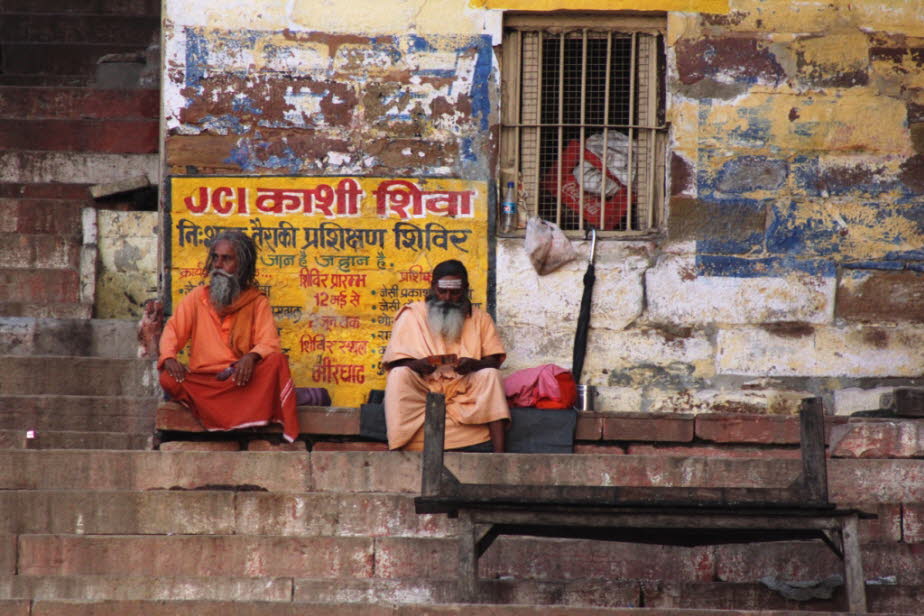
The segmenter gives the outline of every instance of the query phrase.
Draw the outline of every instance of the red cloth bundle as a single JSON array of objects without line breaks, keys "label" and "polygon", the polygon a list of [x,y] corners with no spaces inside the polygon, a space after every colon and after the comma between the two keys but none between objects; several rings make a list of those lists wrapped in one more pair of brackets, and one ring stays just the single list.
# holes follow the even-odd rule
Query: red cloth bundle
[{"label": "red cloth bundle", "polygon": [[[610,230],[618,228],[627,210],[628,200],[628,190],[612,173],[606,171],[607,183],[613,182],[619,187],[618,191],[605,201],[604,225],[600,225],[601,213],[601,205],[600,194],[588,191],[583,191],[585,223],[602,230]],[[561,201],[570,209],[576,213],[580,211],[581,188],[573,172],[576,167],[581,163],[580,140],[574,138],[562,152],[561,163]],[[558,165],[553,164],[543,178],[542,189],[555,196],[558,191]],[[599,170],[603,168],[602,162],[597,155],[585,148],[583,159]]]}]

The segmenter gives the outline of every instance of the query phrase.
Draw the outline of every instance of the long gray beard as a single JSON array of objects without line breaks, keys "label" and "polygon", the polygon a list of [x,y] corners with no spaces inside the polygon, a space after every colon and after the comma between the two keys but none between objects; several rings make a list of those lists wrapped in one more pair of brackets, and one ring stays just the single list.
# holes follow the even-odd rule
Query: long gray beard
[{"label": "long gray beard", "polygon": [[240,284],[237,277],[220,270],[215,269],[211,271],[210,282],[210,299],[213,306],[219,310],[225,308],[234,302],[240,294]]},{"label": "long gray beard", "polygon": [[427,306],[428,324],[432,332],[437,334],[447,341],[454,342],[459,340],[467,315],[464,305],[446,301],[434,300],[427,300]]}]

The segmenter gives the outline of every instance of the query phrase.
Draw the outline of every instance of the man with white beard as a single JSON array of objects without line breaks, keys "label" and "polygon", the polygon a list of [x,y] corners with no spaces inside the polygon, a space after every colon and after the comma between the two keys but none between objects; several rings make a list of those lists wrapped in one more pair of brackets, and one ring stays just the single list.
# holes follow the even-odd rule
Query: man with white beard
[{"label": "man with white beard", "polygon": [[396,315],[390,341],[382,359],[387,372],[385,392],[385,415],[390,449],[422,450],[426,400],[427,392],[443,393],[446,398],[446,426],[444,448],[448,450],[499,452],[505,451],[505,431],[510,417],[499,369],[506,356],[491,316],[470,303],[467,269],[460,261],[450,260],[439,264],[433,269],[430,293],[425,301],[412,303],[402,307]]},{"label": "man with white beard", "polygon": [[[286,356],[282,352],[269,301],[256,284],[256,247],[252,239],[241,231],[223,231],[211,243],[205,266],[209,279],[208,286],[199,286],[183,298],[165,327],[160,342],[158,365],[161,386],[172,399],[190,408],[207,430],[224,430],[277,423],[282,424],[284,437],[291,443],[299,434],[293,385]],[[188,368],[177,360],[177,355],[189,342],[190,348]]]}]

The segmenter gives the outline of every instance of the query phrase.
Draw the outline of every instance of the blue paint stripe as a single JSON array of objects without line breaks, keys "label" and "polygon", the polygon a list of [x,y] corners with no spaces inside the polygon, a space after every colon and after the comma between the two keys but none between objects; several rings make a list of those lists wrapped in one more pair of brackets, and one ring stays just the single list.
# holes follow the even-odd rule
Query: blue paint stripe
[{"label": "blue paint stripe", "polygon": [[792,257],[747,258],[718,255],[696,255],[696,267],[697,275],[747,278],[768,276],[773,277],[779,277],[795,272],[826,277],[832,277],[836,275],[836,263],[827,259],[796,259]]}]

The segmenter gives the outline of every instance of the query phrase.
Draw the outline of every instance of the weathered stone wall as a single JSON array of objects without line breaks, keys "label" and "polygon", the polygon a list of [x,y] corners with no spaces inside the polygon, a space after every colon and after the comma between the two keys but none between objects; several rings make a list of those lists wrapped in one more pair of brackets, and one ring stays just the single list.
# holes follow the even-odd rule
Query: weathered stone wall
[{"label": "weathered stone wall", "polygon": [[98,211],[99,241],[99,257],[96,287],[95,312],[97,318],[136,318],[141,316],[143,303],[149,299],[157,297],[158,241],[159,218],[157,212],[102,210]]},{"label": "weathered stone wall", "polygon": [[[663,235],[647,241],[599,241],[592,332],[583,379],[601,389],[600,408],[616,411],[712,410],[787,413],[803,392],[821,393],[839,414],[878,406],[878,395],[899,384],[920,384],[924,335],[919,298],[924,291],[921,218],[924,213],[924,28],[918,4],[865,0],[851,3],[730,0],[727,13],[668,13],[666,43],[670,178]],[[489,181],[495,177],[500,73],[495,50],[500,43],[501,10],[472,8],[467,0],[403,1],[382,5],[366,0],[317,2],[167,1],[165,12],[165,156],[167,173],[443,176]],[[496,241],[497,317],[510,351],[509,369],[551,362],[568,366],[585,262],[577,261],[553,274],[538,278],[523,253],[521,240]]]},{"label": "weathered stone wall", "polygon": [[[687,409],[790,411],[799,391],[822,393],[839,414],[879,407],[879,394],[898,383],[913,382],[922,373],[921,328],[922,256],[924,89],[923,20],[913,3],[859,2],[847,3],[732,0],[727,15],[668,14],[668,118],[671,123],[669,202],[662,241],[605,243],[598,261],[592,336],[585,378],[601,387],[606,408],[620,411]],[[583,263],[542,279],[533,274],[517,242],[505,242],[498,249],[498,314],[514,347],[513,361],[524,367],[544,357],[567,365]]]}]

